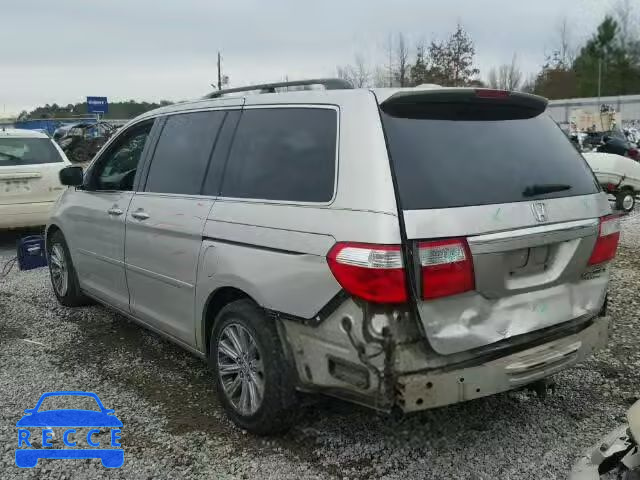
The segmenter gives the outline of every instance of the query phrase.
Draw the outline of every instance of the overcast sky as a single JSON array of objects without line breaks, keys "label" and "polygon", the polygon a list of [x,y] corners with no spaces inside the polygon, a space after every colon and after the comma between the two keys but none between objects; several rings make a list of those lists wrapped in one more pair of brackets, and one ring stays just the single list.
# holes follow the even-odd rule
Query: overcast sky
[{"label": "overcast sky", "polygon": [[208,92],[216,76],[215,62],[217,49],[222,50],[224,74],[229,75],[232,87],[261,82],[335,75],[335,66],[352,62],[355,53],[363,53],[370,63],[382,63],[383,46],[389,33],[404,32],[412,42],[444,37],[453,30],[458,20],[467,29],[476,45],[476,61],[484,78],[492,65],[509,62],[513,54],[517,53],[522,69],[531,73],[539,67],[557,35],[557,27],[563,17],[567,18],[576,41],[590,35],[616,0],[327,0],[310,2],[303,0],[230,0],[225,2],[210,0],[0,0],[0,116],[47,103],[67,104],[83,101],[87,95],[108,96],[111,101],[130,99],[156,101],[161,99],[176,100],[198,97]]}]

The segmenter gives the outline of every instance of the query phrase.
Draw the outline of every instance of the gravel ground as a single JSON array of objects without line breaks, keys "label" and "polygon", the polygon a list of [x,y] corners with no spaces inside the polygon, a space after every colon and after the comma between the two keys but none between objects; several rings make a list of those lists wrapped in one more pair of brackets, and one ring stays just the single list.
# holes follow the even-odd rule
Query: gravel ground
[{"label": "gravel ground", "polygon": [[[256,438],[231,426],[214,397],[212,377],[205,365],[179,348],[100,306],[69,310],[58,305],[51,290],[46,269],[12,273],[0,283],[0,478],[263,478],[514,479],[564,479],[580,453],[623,420],[627,407],[640,396],[638,381],[640,350],[637,345],[640,267],[640,215],[626,217],[620,251],[614,267],[609,309],[615,321],[610,347],[583,364],[556,376],[557,391],[543,400],[526,392],[509,393],[399,418],[384,415],[326,398],[304,407],[299,424],[287,435],[273,439]],[[36,468],[24,470],[15,467],[16,423],[25,408],[33,407],[42,392],[59,390],[84,390],[96,392],[124,423],[122,438],[126,460],[122,469],[106,470],[98,460],[40,460]],[[0,266],[10,257],[0,256]],[[0,254],[8,252],[6,241]]]}]

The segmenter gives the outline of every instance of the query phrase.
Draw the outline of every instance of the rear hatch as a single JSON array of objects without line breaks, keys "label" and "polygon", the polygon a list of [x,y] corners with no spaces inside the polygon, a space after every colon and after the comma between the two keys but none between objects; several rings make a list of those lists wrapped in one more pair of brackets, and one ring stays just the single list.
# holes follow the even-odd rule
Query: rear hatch
[{"label": "rear hatch", "polygon": [[608,280],[605,264],[615,253],[619,226],[616,219],[609,219],[610,207],[587,164],[552,119],[545,114],[546,101],[540,97],[496,91],[465,89],[442,89],[396,93],[382,102],[380,108],[408,244],[405,260],[409,265],[411,285],[424,331],[433,349],[440,354],[451,354],[485,346],[505,339],[596,314],[604,303]]},{"label": "rear hatch", "polygon": [[63,158],[51,139],[42,137],[23,137],[16,135],[4,134],[0,130],[0,205],[47,202],[54,201],[60,194],[63,188],[60,183],[58,177],[59,170],[65,166]]}]

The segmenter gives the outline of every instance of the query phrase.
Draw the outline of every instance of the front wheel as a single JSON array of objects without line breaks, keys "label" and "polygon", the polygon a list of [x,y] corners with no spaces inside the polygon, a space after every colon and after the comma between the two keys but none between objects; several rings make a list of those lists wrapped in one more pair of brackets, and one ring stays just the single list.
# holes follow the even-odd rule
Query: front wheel
[{"label": "front wheel", "polygon": [[631,212],[635,206],[635,192],[630,189],[625,189],[616,194],[616,208],[627,213]]},{"label": "front wheel", "polygon": [[233,302],[223,308],[217,316],[211,338],[210,359],[215,371],[216,384],[219,397],[228,416],[240,427],[256,434],[265,435],[278,433],[288,430],[295,419],[296,405],[296,397],[289,365],[284,356],[280,340],[273,322],[269,320],[255,303],[247,299]]}]

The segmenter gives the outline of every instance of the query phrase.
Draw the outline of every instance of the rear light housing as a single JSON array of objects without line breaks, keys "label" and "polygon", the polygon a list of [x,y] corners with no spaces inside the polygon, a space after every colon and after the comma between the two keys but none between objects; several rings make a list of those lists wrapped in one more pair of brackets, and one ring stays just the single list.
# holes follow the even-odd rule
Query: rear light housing
[{"label": "rear light housing", "polygon": [[640,160],[640,152],[638,149],[634,148],[630,148],[627,153],[629,157],[636,160]]},{"label": "rear light housing", "polygon": [[339,242],[329,252],[327,256],[327,262],[335,278],[346,291],[352,295],[374,303],[405,303],[408,298],[401,249],[400,245],[379,245],[344,242]]},{"label": "rear light housing", "polygon": [[419,255],[421,270],[422,298],[428,300],[464,293],[475,289],[475,282],[473,266],[473,259],[467,241],[463,239],[446,239],[419,243]]},{"label": "rear light housing", "polygon": [[615,257],[619,241],[620,233],[620,217],[616,215],[601,217],[599,226],[598,237],[590,258],[588,264],[591,265],[598,265],[610,261]]},{"label": "rear light housing", "polygon": [[[345,242],[339,242],[327,254],[327,262],[335,278],[349,294],[374,303],[397,304],[409,301],[401,247],[397,245],[381,245]],[[422,299],[431,300],[475,290],[475,283],[472,256],[466,239],[456,238],[418,243]]]}]

